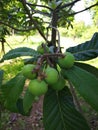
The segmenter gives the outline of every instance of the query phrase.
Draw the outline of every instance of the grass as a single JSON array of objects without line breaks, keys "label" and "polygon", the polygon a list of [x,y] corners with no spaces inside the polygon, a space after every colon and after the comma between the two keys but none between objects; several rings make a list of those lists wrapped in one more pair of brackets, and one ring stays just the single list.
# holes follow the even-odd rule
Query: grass
[{"label": "grass", "polygon": [[7,63],[1,65],[1,69],[5,70],[4,71],[4,81],[6,81],[10,79],[11,78],[12,78],[20,72],[21,72],[21,70],[24,64],[22,60],[13,60],[9,62],[5,62]]},{"label": "grass", "polygon": [[[9,50],[19,47],[29,47],[35,49],[36,49],[37,46],[43,42],[43,39],[38,35],[31,36],[25,37],[27,36],[11,35],[13,36],[6,36],[6,41],[4,45],[5,51],[6,54]],[[2,49],[1,43],[0,45],[0,50],[1,52],[1,47]],[[0,57],[2,54],[1,55],[2,51],[1,53],[0,51]]]},{"label": "grass", "polygon": [[[42,41],[41,37],[40,39],[39,36],[40,35],[30,36],[29,37],[23,36],[14,35],[12,36],[6,36],[6,39],[7,43],[5,43],[5,48],[6,52],[10,50],[11,49],[13,49],[17,47],[24,47],[22,46],[27,47],[31,47],[35,49],[37,45],[41,43]],[[10,47],[8,45],[9,43]]]},{"label": "grass", "polygon": [[[35,49],[36,49],[36,47],[44,40],[41,38],[39,38],[39,35],[26,37],[27,36],[22,36],[14,35],[12,36],[6,36],[5,51],[6,53],[12,49],[19,47],[29,47]],[[19,59],[9,60],[4,62],[0,64],[0,68],[4,70],[5,74],[4,72],[4,79],[7,80],[13,77],[22,70],[20,69],[22,68],[24,64],[22,60],[20,59],[22,58],[17,58]]]}]

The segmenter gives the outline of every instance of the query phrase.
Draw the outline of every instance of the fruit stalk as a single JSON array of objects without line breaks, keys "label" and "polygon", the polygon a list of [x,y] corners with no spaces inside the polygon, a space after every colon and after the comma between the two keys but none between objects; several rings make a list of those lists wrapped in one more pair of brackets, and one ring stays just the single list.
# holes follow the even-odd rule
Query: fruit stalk
[{"label": "fruit stalk", "polygon": [[34,72],[38,72],[39,71],[41,66],[43,63],[45,59],[52,57],[63,57],[61,58],[65,57],[65,55],[61,53],[56,53],[54,54],[42,54],[44,55],[40,56],[40,59],[39,57],[36,65],[36,66],[33,71]]}]

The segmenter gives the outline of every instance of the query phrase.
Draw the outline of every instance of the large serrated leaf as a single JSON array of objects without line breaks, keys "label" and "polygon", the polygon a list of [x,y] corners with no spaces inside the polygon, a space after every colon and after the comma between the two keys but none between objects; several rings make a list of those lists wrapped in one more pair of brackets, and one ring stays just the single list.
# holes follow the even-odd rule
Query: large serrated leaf
[{"label": "large serrated leaf", "polygon": [[63,74],[63,76],[67,77],[70,82],[72,82],[72,83],[76,89],[85,100],[97,111],[98,111],[98,79],[96,78],[97,77],[87,71],[80,68],[76,66],[75,66],[70,69],[66,70],[62,70]]},{"label": "large serrated leaf", "polygon": [[98,33],[95,33],[90,41],[85,41],[87,42],[77,45],[78,46],[68,48],[66,51],[70,52],[74,54],[76,60],[79,61],[83,61],[92,59],[97,57],[98,55]]},{"label": "large serrated leaf", "polygon": [[44,98],[43,111],[43,118],[44,118],[43,120],[45,128],[45,130],[90,130],[85,119],[84,118],[75,108],[75,106],[74,106],[72,97],[71,93],[70,93],[68,88],[65,86],[66,87],[62,90],[58,92],[57,92],[51,89],[48,91]]},{"label": "large serrated leaf", "polygon": [[84,63],[79,62],[75,62],[75,65],[91,73],[97,77],[98,79],[98,68],[95,67],[91,65]]},{"label": "large serrated leaf", "polygon": [[0,88],[1,88],[3,77],[3,72],[4,74],[3,70],[0,70]]},{"label": "large serrated leaf", "polygon": [[17,101],[19,97],[23,90],[24,84],[26,79],[20,74],[17,75],[12,79],[6,83],[7,84],[2,85],[2,90],[3,94],[5,97],[5,107],[11,111],[16,112],[18,112],[17,105]]},{"label": "large serrated leaf", "polygon": [[35,57],[39,55],[39,54],[36,50],[29,48],[25,47],[21,47],[19,48],[13,49],[9,51],[9,52],[5,54],[1,60],[1,62],[5,60],[13,59],[18,57],[25,56],[30,56]]}]

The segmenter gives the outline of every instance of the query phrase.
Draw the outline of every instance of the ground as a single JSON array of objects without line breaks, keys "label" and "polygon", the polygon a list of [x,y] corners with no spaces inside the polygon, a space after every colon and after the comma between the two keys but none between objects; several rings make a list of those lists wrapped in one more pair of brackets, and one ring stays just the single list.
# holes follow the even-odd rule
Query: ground
[{"label": "ground", "polygon": [[[42,120],[43,116],[42,113],[43,97],[41,97],[39,101],[34,103],[33,106],[30,116],[28,117],[20,115],[21,114],[10,113],[10,118],[8,122],[7,121],[5,125],[4,123],[4,127],[2,127],[2,130],[44,130]],[[98,116],[96,112],[92,110],[93,109],[89,106],[83,101],[80,103],[84,106],[83,108],[85,112],[84,115],[85,113],[86,118],[88,118],[88,120],[91,126],[91,130],[98,130]]]},{"label": "ground", "polygon": [[10,120],[4,124],[4,127],[3,125],[2,130],[45,130],[43,129],[42,116],[42,109],[43,101],[43,97],[41,97],[39,101],[33,104],[33,107],[31,113],[29,117],[20,115],[21,114],[11,113],[10,114]]}]

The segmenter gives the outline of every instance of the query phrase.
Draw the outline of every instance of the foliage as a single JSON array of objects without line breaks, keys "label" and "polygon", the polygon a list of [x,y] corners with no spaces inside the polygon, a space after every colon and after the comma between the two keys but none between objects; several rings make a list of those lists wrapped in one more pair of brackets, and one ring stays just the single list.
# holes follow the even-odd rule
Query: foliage
[{"label": "foliage", "polygon": [[14,60],[6,64],[0,66],[1,69],[4,70],[4,75],[3,82],[4,82],[10,79],[20,72],[21,70],[21,69],[24,65],[23,61],[19,60]]},{"label": "foliage", "polygon": [[[64,76],[68,78],[72,83],[79,92],[90,105],[95,109],[96,109],[97,112],[98,110],[98,106],[96,106],[98,103],[95,101],[97,101],[96,98],[97,92],[96,94],[97,89],[98,79],[94,75],[89,73],[84,70],[81,69],[77,67],[73,67],[72,69],[66,71],[62,70],[64,74]],[[88,89],[88,93],[87,92]],[[87,94],[89,93],[89,95]],[[90,81],[92,82],[89,82]],[[94,98],[96,99],[93,99]],[[94,101],[96,102],[93,102]]]},{"label": "foliage", "polygon": [[[45,25],[47,23],[46,20],[46,18],[50,20],[48,21],[51,22],[52,12],[51,14],[52,8],[53,7],[48,7],[44,5],[49,4],[48,1],[45,1],[44,0],[39,2],[45,6],[43,7],[38,6],[37,8],[37,1],[33,1],[27,2],[27,6],[31,9],[33,15],[32,20],[25,14],[27,13],[24,6],[24,5],[22,1],[21,2],[13,0],[14,1],[8,1],[10,0],[4,1],[2,0],[0,5],[1,9],[0,14],[0,19],[1,23],[7,25],[13,29],[15,29],[17,31],[21,32],[22,31],[22,34],[25,32],[28,33],[30,33],[30,30],[32,34],[32,28],[34,33],[34,29],[36,32],[36,27],[37,25],[37,29],[40,33],[41,30],[43,34],[45,30],[44,24]],[[67,7],[64,9],[60,9],[59,14],[58,12],[59,16],[59,20],[58,25],[66,25],[68,22],[68,27],[70,24],[70,20],[69,20],[70,18],[67,19],[69,11],[66,10],[70,8],[69,7],[67,8]],[[66,0],[64,1],[62,1],[62,5],[63,5],[68,1]],[[70,12],[72,12],[74,11],[70,10]],[[23,33],[22,29],[23,30],[25,31]],[[65,13],[66,15],[67,17],[65,17]],[[44,4],[43,1],[45,2]],[[31,4],[29,3],[32,2]],[[73,19],[72,17],[71,19]],[[2,20],[3,18],[3,22]],[[38,15],[39,14],[41,15]],[[41,26],[38,26],[39,25]]]},{"label": "foliage", "polygon": [[1,60],[1,62],[4,60],[12,59],[23,56],[35,56],[35,58],[38,54],[38,52],[30,48],[24,47],[19,47],[21,48],[17,48],[12,50],[5,54]]},{"label": "foliage", "polygon": [[[84,119],[84,117],[82,117],[80,113],[76,110],[74,105],[73,103],[73,99],[71,94],[68,88],[67,87],[66,85],[65,88],[62,90],[58,92],[51,90],[50,89],[46,95],[45,94],[44,102],[44,106],[43,110],[44,118],[45,128],[48,130],[52,130],[57,129],[57,130],[61,129],[64,130],[69,129],[73,129],[78,130],[80,127],[80,130],[89,130],[89,128],[86,123]],[[53,100],[55,101],[53,103],[52,99]],[[72,124],[69,123],[71,122]],[[50,100],[51,98],[52,100]]]},{"label": "foliage", "polygon": [[[29,74],[36,73],[37,77],[33,80],[29,79],[22,74],[19,67],[19,70],[15,76],[10,78],[8,81],[2,83],[4,70],[0,70],[0,86],[1,98],[3,95],[3,104],[5,108],[13,112],[23,114],[21,115],[29,116],[32,108],[32,104],[34,103],[36,98],[40,99],[40,95],[32,94],[31,89],[25,86],[26,81],[31,82],[37,79],[37,84],[44,83],[47,88],[44,92],[43,115],[43,123],[46,130],[55,130],[53,129],[60,130],[90,130],[89,126],[86,120],[79,110],[78,112],[73,100],[73,95],[75,95],[74,90],[71,94],[71,89],[76,89],[85,101],[91,106],[98,112],[98,101],[96,100],[98,97],[98,72],[97,68],[87,65],[78,61],[85,61],[96,58],[98,55],[98,35],[97,31],[92,37],[91,40],[87,41],[82,44],[78,45],[74,47],[70,47],[64,52],[71,52],[75,59],[75,61],[73,65],[66,68],[59,66],[59,61],[58,63],[59,58],[66,58],[66,53],[62,53],[62,50],[60,44],[60,36],[58,28],[60,26],[64,26],[67,28],[72,25],[71,23],[74,17],[71,17],[77,13],[72,11],[72,8],[78,0],[74,1],[70,0],[70,2],[66,0],[44,1],[40,1],[41,5],[38,4],[37,1],[31,1],[33,0],[27,1],[23,0],[19,1],[10,1],[8,0],[4,2],[1,0],[0,2],[2,6],[0,14],[0,23],[18,31],[30,32],[32,30],[37,30],[45,41],[45,43],[42,43],[41,46],[44,49],[43,54],[39,53],[42,51],[35,50],[31,48],[27,47],[22,47],[13,49],[8,52],[4,55],[0,61],[1,63],[13,59],[27,57],[25,64],[34,64],[35,68]],[[51,81],[54,81],[55,77],[51,77],[56,74],[57,76],[56,82],[58,82],[60,75],[66,80],[65,85],[61,90],[53,90],[51,86],[55,83]],[[77,34],[79,38],[82,34],[80,34],[80,29],[77,24],[77,27],[74,33],[78,33]],[[83,22],[81,30],[83,34],[85,29]],[[51,66],[51,72],[48,70],[46,74],[46,70]],[[38,87],[43,91],[43,85]],[[46,47],[46,43],[49,51],[47,53]],[[46,22],[46,17],[48,18],[48,22]],[[47,77],[49,78],[49,82],[47,81]],[[49,39],[48,36],[49,34],[51,34]],[[34,84],[33,88],[37,86]],[[70,58],[67,60],[70,61]],[[33,89],[36,91],[36,88]],[[30,86],[32,89],[32,85]],[[55,72],[52,71],[55,70]]]},{"label": "foliage", "polygon": [[[98,14],[97,7],[94,7],[91,11],[93,22],[96,27],[98,27]],[[91,3],[98,2],[97,0],[95,0],[90,2],[93,2]]]},{"label": "foliage", "polygon": [[84,25],[86,24],[82,21],[78,22],[74,21],[72,22],[73,28],[69,27],[69,29],[60,28],[61,32],[61,34],[63,37],[67,36],[65,37],[70,37],[74,39],[76,41],[77,41],[78,44],[80,41],[80,44],[82,40],[82,42],[86,40],[84,39],[89,40],[90,40],[90,39],[95,32],[97,32],[97,30],[98,30],[96,26],[92,25]]},{"label": "foliage", "polygon": [[[67,36],[75,38],[79,38],[82,37],[85,32],[86,30],[87,32],[88,27],[84,25],[86,24],[82,21],[78,22],[73,21],[75,22],[72,23],[73,27],[74,28],[69,28],[68,32],[66,29],[67,34],[66,32],[66,34]],[[63,35],[64,35],[64,34],[63,33]]]},{"label": "foliage", "polygon": [[[81,61],[82,60],[83,61],[92,59],[97,57],[98,56],[97,51],[97,46],[98,38],[97,40],[98,36],[98,33],[95,33],[90,41],[86,41],[86,42],[76,46],[77,47],[71,47],[66,50],[69,51],[73,53],[75,54],[73,55],[77,58],[75,59],[79,61],[80,60]],[[78,52],[78,56],[77,54]]]}]

